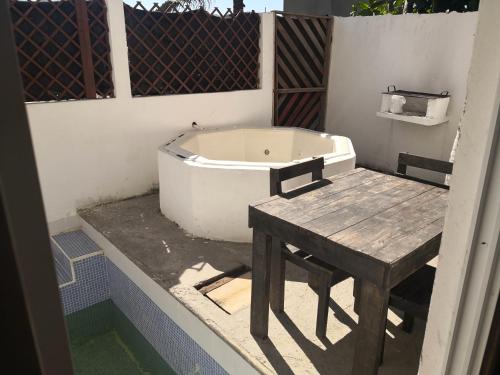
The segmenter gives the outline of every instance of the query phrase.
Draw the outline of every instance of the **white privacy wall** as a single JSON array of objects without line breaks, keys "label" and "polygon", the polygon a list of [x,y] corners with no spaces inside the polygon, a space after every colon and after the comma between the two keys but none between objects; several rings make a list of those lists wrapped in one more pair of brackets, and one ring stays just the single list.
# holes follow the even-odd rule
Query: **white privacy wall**
[{"label": "white privacy wall", "polygon": [[27,108],[41,185],[48,221],[54,222],[76,214],[76,209],[97,203],[142,194],[156,186],[158,181],[157,162],[157,148],[167,140],[190,128],[193,121],[204,127],[239,124],[244,125],[271,126],[272,112],[273,56],[273,19],[269,13],[261,16],[261,89],[220,93],[180,95],[137,98],[131,98],[123,8],[121,0],[108,0],[108,20],[110,28],[111,55],[116,98],[111,99],[27,104]]},{"label": "white privacy wall", "polygon": [[[415,14],[363,17],[335,18],[326,123],[326,131],[351,138],[357,155],[357,163],[371,167],[386,170],[394,170],[399,152],[406,151],[426,156],[448,160],[466,98],[466,84],[470,63],[478,12],[468,13],[460,13],[420,15]],[[428,127],[375,117],[380,107],[381,93],[392,83],[399,89],[437,93],[447,89],[452,96],[448,109],[449,123]]]}]

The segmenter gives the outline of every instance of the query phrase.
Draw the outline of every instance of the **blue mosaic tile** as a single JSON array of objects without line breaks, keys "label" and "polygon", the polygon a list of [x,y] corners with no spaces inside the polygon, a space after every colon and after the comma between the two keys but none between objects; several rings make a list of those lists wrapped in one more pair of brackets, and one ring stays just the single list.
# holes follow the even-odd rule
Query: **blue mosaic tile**
[{"label": "blue mosaic tile", "polygon": [[228,373],[184,331],[163,312],[147,295],[110,261],[108,261],[108,267],[111,299],[151,344],[167,363],[179,374],[191,374],[224,375]]},{"label": "blue mosaic tile", "polygon": [[72,281],[71,263],[67,256],[65,256],[61,249],[60,249],[51,238],[51,248],[58,282],[58,286]]},{"label": "blue mosaic tile", "polygon": [[103,254],[93,256],[74,262],[75,282],[60,288],[60,295],[65,315],[81,310],[92,305],[110,298],[108,275],[107,268],[107,259]]},{"label": "blue mosaic tile", "polygon": [[66,284],[72,281],[72,275],[66,271],[66,270],[60,263],[55,260],[55,265],[56,275],[59,287],[60,286]]},{"label": "blue mosaic tile", "polygon": [[97,244],[81,230],[63,233],[53,236],[53,238],[57,243],[63,250],[69,258],[73,259],[100,251],[101,250]]}]

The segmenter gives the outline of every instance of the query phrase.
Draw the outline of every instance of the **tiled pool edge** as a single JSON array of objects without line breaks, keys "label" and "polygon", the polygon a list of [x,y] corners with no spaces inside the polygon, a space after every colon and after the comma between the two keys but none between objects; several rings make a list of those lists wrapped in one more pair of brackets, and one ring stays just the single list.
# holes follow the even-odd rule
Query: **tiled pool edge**
[{"label": "tiled pool edge", "polygon": [[[112,263],[115,268],[127,277],[131,283],[161,311],[185,335],[184,340],[190,340],[217,363],[224,373],[235,374],[257,374],[261,373],[230,345],[214,332],[203,322],[170,294],[147,275],[89,223],[81,218],[81,227],[85,233],[103,249],[108,261],[108,268]],[[191,351],[189,356],[199,358],[204,358],[203,354],[195,354]],[[194,368],[195,373],[204,373],[203,368],[198,369]],[[131,319],[139,330],[139,325]],[[117,298],[115,293],[115,297],[111,296],[113,300]],[[119,303],[116,304],[122,309]]]},{"label": "tiled pool edge", "polygon": [[127,317],[168,364],[179,374],[195,374],[226,375],[227,373],[218,363],[162,311],[153,301],[112,262],[108,260],[111,299],[115,304]]},{"label": "tiled pool edge", "polygon": [[60,287],[60,297],[65,316],[91,306],[97,303],[102,302],[110,298],[110,294],[108,274],[106,257],[101,253],[74,262],[74,273],[75,271],[74,281]]},{"label": "tiled pool edge", "polygon": [[60,297],[65,315],[69,315],[107,300],[112,300],[115,304],[165,361],[179,374],[203,374],[226,375],[226,371],[187,334],[176,324],[124,273],[109,259],[105,255],[98,245],[80,230],[76,231],[64,232],[54,237],[69,239],[60,247],[56,244],[62,255],[66,256],[68,250],[75,257],[76,261],[70,261],[75,274],[74,281],[60,287]]}]

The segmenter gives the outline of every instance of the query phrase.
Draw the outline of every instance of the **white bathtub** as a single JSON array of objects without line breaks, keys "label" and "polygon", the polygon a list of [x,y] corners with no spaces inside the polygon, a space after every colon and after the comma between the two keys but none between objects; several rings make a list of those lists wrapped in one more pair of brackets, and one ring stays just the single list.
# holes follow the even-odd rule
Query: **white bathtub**
[{"label": "white bathtub", "polygon": [[[355,168],[355,153],[349,138],[297,128],[241,128],[235,127],[212,130],[194,130],[180,135],[159,148],[159,169],[160,205],[162,213],[191,234],[204,238],[242,242],[251,242],[251,232],[248,226],[248,207],[249,203],[269,196],[269,168],[284,166],[306,160],[314,156],[323,156],[325,160],[324,176],[328,176]],[[301,178],[291,180],[283,187],[288,188],[305,183],[308,179]]]}]

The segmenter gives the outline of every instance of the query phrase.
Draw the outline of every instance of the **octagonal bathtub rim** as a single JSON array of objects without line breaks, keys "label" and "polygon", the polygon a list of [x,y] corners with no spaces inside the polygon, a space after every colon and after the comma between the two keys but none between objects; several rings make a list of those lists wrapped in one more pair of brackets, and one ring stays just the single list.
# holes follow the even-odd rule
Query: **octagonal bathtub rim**
[{"label": "octagonal bathtub rim", "polygon": [[[251,242],[251,231],[248,227],[248,204],[269,196],[269,168],[280,167],[312,159],[311,157],[285,162],[252,162],[208,159],[179,147],[176,141],[203,132],[217,132],[238,129],[270,129],[268,128],[238,127],[227,127],[207,130],[197,130],[186,132],[159,147],[158,156],[160,209],[165,216],[176,223],[190,235],[215,240],[239,242]],[[355,153],[351,142],[348,138],[325,133],[313,132],[311,133],[328,137],[334,142],[344,142],[347,147],[346,152],[314,155],[325,158],[324,177],[350,170],[355,167]],[[289,181],[285,188],[288,189],[308,182],[307,176]],[[282,128],[271,128],[278,131]],[[311,131],[303,129],[297,131]]]}]

